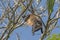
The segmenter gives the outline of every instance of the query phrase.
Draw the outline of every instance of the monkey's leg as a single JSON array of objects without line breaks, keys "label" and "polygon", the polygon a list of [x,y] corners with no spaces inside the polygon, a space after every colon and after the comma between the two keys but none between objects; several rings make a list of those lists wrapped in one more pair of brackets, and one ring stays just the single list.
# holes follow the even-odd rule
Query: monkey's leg
[{"label": "monkey's leg", "polygon": [[43,29],[41,27],[41,33],[43,33]]}]

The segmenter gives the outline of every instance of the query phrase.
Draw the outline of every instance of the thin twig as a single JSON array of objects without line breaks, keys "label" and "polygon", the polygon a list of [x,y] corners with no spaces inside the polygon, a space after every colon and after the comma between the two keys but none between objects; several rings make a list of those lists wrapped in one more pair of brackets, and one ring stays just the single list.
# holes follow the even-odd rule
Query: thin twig
[{"label": "thin twig", "polygon": [[45,37],[47,33],[48,28],[49,30],[49,25],[48,24],[50,20],[51,13],[48,12],[49,15],[48,18],[46,25],[45,30],[42,35],[40,39],[41,40],[43,40]]},{"label": "thin twig", "polygon": [[5,39],[8,40],[8,38],[9,38],[11,33],[16,29],[19,27],[20,27],[25,23],[20,24],[18,27],[17,26],[16,28],[14,24],[13,27],[10,28],[9,32],[6,37]]},{"label": "thin twig", "polygon": [[7,27],[5,27],[0,27],[0,29],[3,29]]},{"label": "thin twig", "polygon": [[[9,31],[8,35],[6,36],[6,40],[9,38],[10,34],[13,32],[14,29],[16,29],[15,26],[11,27],[11,29]],[[30,3],[27,5],[27,8],[25,9],[20,16],[20,15],[17,20],[18,21],[20,17],[29,7],[32,4],[32,0],[30,0]],[[19,25],[22,26],[23,24]],[[15,25],[15,24],[14,25]]]},{"label": "thin twig", "polygon": [[30,0],[30,2],[20,15],[17,20],[16,23],[17,23],[19,19],[24,13],[32,4],[32,0]]},{"label": "thin twig", "polygon": [[11,21],[7,26],[6,30],[5,30],[0,38],[0,40],[2,40],[5,34],[9,28],[11,23]]},{"label": "thin twig", "polygon": [[[49,22],[50,22],[55,21],[53,20],[58,20],[60,17],[52,20],[52,21],[51,20],[50,18],[51,14],[50,14],[48,18],[45,30],[40,39],[41,40],[43,40],[46,35],[47,35],[47,31],[49,28]],[[55,25],[56,25],[56,24],[55,23]]]}]

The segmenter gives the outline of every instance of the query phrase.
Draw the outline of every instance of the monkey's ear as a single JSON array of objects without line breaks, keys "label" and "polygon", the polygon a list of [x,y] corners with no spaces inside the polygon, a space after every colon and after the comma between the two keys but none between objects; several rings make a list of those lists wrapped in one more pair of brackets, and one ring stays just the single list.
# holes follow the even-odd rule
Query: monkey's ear
[{"label": "monkey's ear", "polygon": [[23,15],[22,18],[26,20],[24,21],[27,21],[29,19],[30,15],[25,16],[27,15]]},{"label": "monkey's ear", "polygon": [[25,19],[26,22],[30,17],[30,15],[28,15]]}]

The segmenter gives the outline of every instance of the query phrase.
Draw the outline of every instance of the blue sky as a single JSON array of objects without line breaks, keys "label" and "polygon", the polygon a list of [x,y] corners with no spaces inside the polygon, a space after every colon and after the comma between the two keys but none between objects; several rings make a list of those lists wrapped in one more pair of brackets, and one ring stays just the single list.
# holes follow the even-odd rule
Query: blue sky
[{"label": "blue sky", "polygon": [[[11,36],[10,36],[9,40],[17,40],[16,37],[16,33],[18,33],[20,37],[21,40],[39,40],[39,39],[41,35],[40,29],[37,33],[36,31],[34,36],[32,36],[32,28],[30,26],[26,25],[25,26],[21,26],[23,27],[18,28],[12,32]],[[59,34],[60,32],[60,28],[55,28],[51,33],[52,34],[56,34],[54,33]],[[51,17],[52,17],[57,10],[58,8],[58,4],[55,4],[54,9],[54,11]],[[41,4],[39,4],[40,7],[42,3],[42,7],[43,6],[47,5],[44,3],[47,1],[43,0],[42,0]],[[48,17],[42,19],[44,20],[42,21],[46,22],[47,18]],[[13,4],[13,2],[11,2],[11,7]],[[0,9],[0,16],[2,12]],[[57,21],[59,21],[58,24],[59,25],[60,24],[60,20]],[[36,5],[35,4],[35,6],[36,6]],[[47,14],[47,11],[46,12]]]}]

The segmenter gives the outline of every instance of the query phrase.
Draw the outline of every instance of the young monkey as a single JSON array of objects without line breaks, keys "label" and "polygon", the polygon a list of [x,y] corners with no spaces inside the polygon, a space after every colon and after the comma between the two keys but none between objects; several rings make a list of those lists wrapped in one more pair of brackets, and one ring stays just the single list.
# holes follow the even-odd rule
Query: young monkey
[{"label": "young monkey", "polygon": [[43,33],[42,24],[41,20],[36,16],[33,14],[32,14],[28,15],[28,16],[25,20],[25,21],[28,25],[32,26],[32,32],[34,36],[34,32],[35,32],[39,30],[41,30],[41,33]]}]

